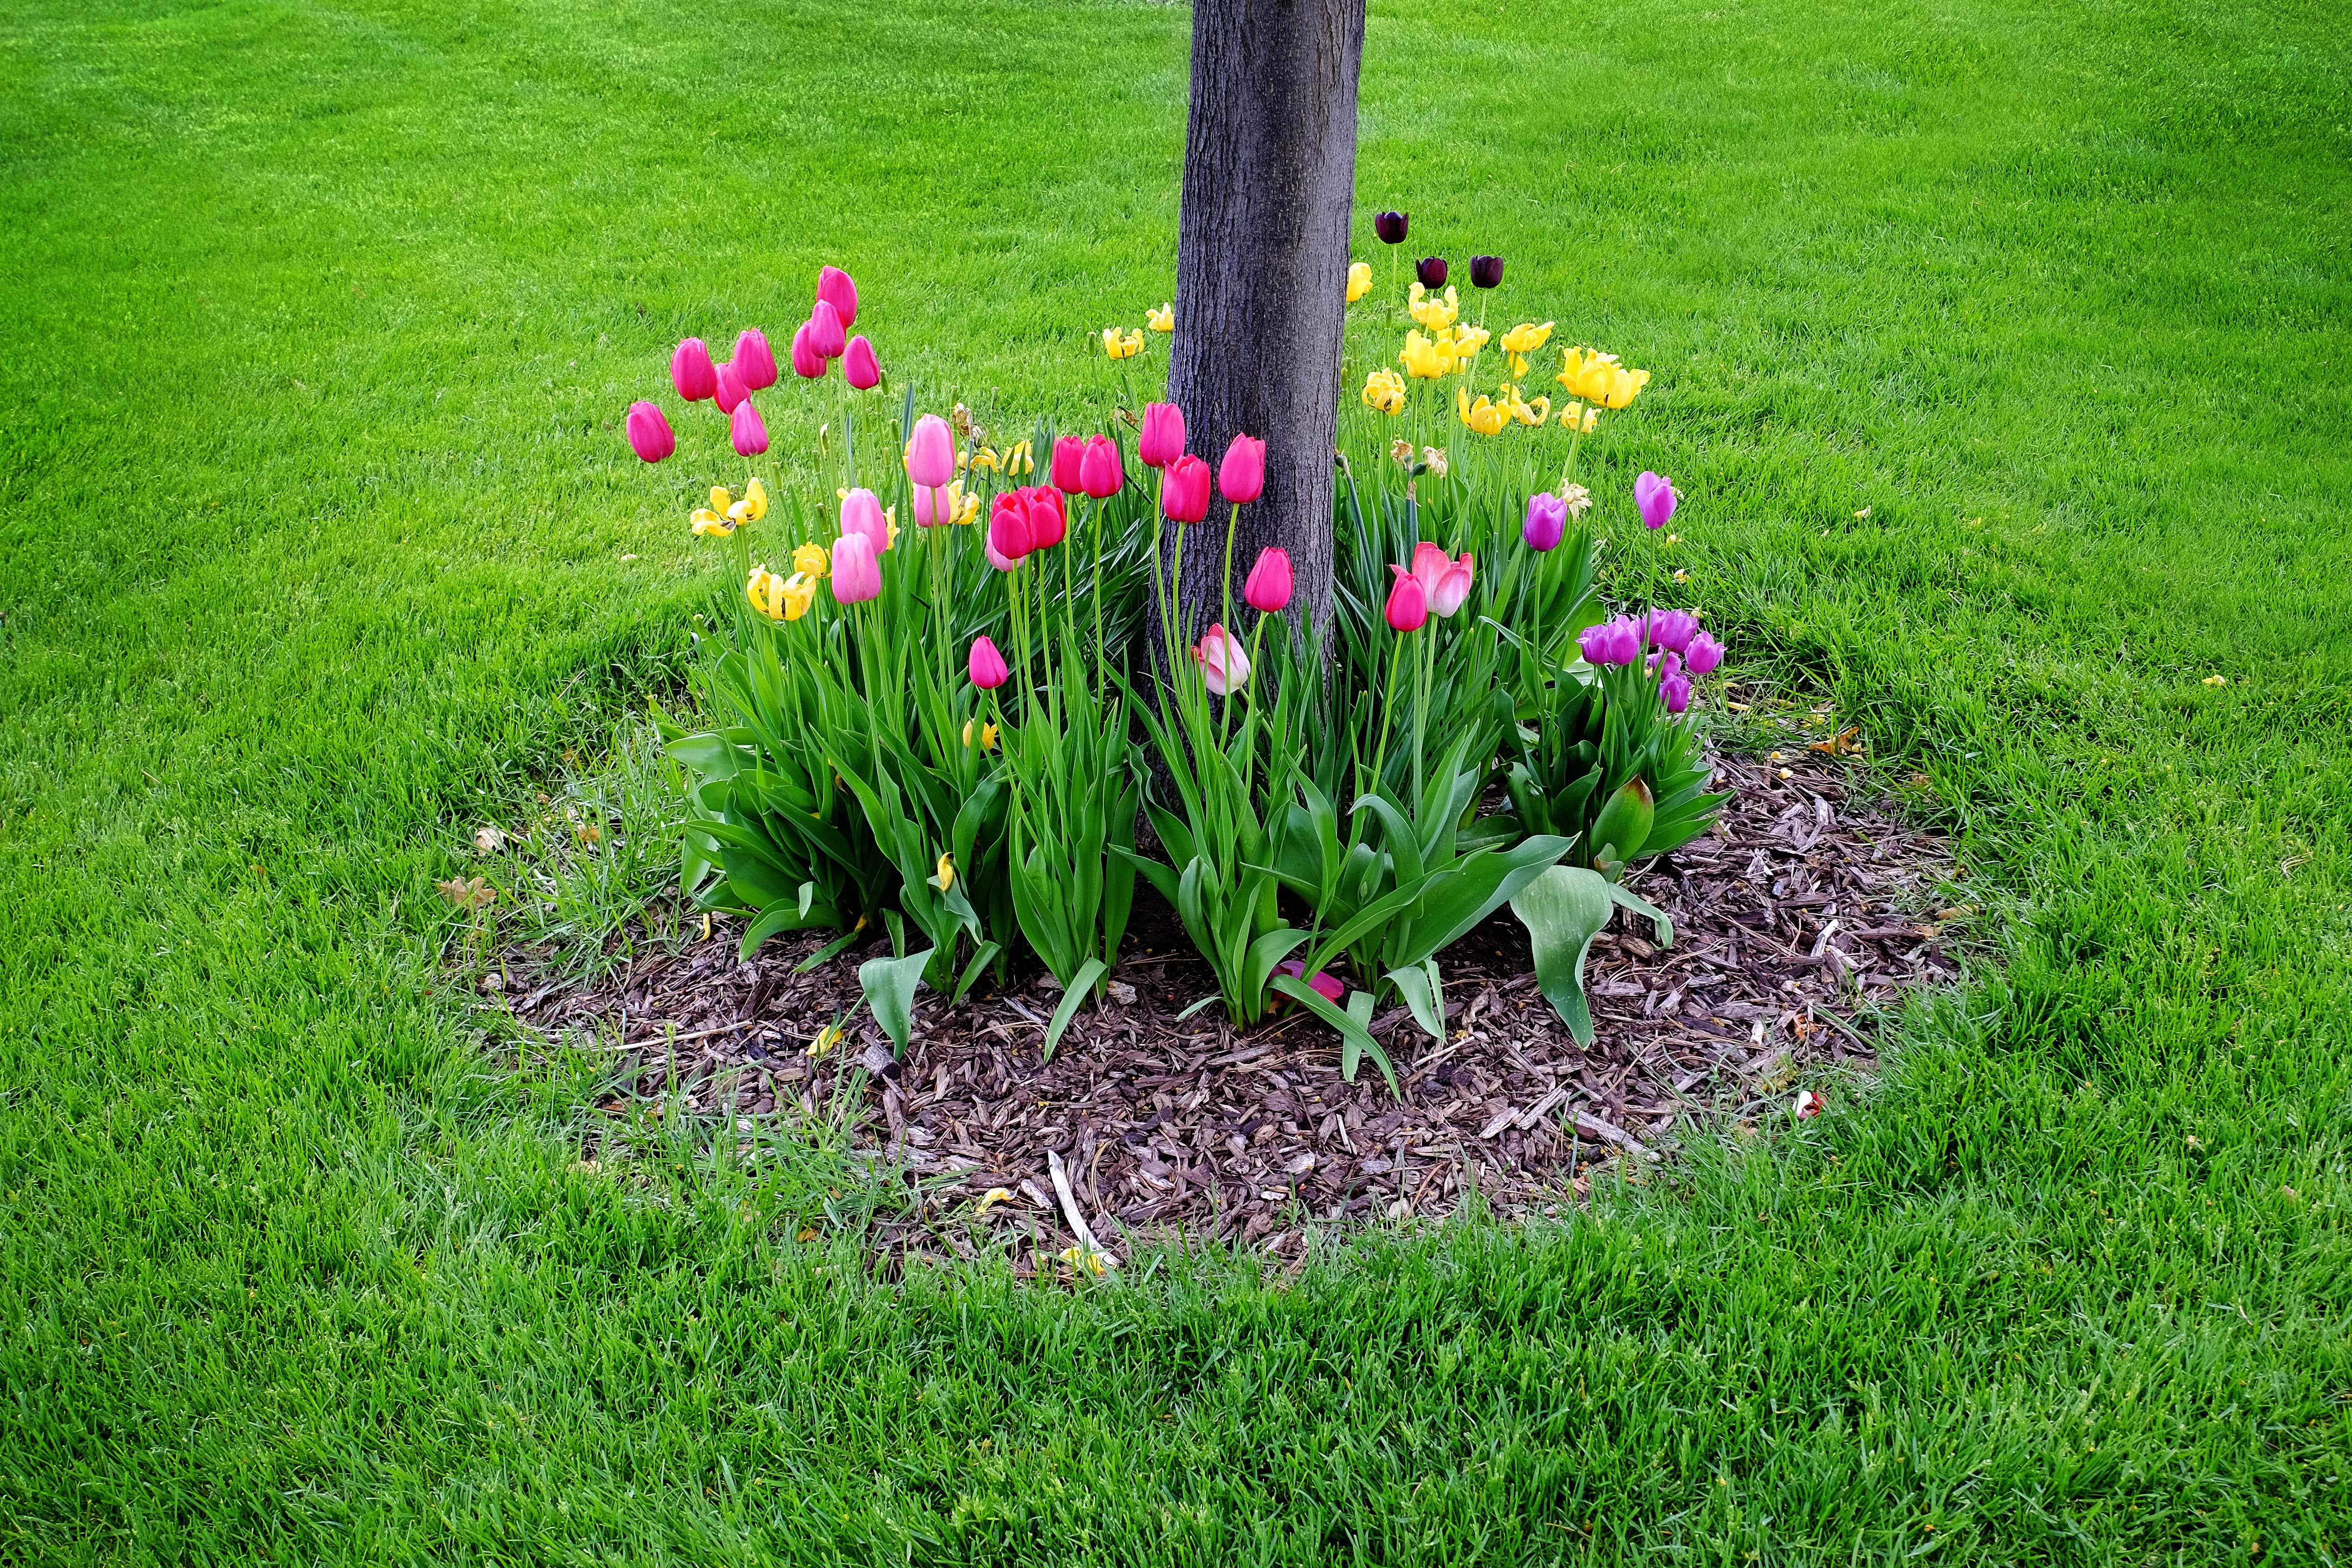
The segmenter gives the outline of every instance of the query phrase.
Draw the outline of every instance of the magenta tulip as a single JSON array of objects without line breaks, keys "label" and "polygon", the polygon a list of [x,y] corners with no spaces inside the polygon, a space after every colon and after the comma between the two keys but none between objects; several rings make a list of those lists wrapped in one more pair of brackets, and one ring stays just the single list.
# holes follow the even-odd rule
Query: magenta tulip
[{"label": "magenta tulip", "polygon": [[1402,633],[1418,630],[1428,619],[1425,595],[1419,581],[1411,575],[1400,574],[1393,584],[1384,609],[1385,618],[1391,628]]},{"label": "magenta tulip", "polygon": [[1049,468],[1050,481],[1054,489],[1066,495],[1083,493],[1085,489],[1082,474],[1087,444],[1077,437],[1059,437],[1054,441]]},{"label": "magenta tulip", "polygon": [[[1311,988],[1327,1000],[1336,1004],[1345,995],[1346,986],[1327,971],[1318,971],[1307,982]],[[1304,973],[1304,962],[1297,960],[1287,960],[1276,966],[1277,972],[1295,977],[1302,977]]]},{"label": "magenta tulip", "polygon": [[1564,537],[1568,513],[1565,500],[1544,491],[1529,496],[1523,530],[1523,540],[1532,550],[1546,553],[1557,547]]},{"label": "magenta tulip", "polygon": [[874,348],[867,337],[861,334],[849,339],[844,357],[844,374],[850,386],[861,391],[869,389],[878,384],[881,374]]},{"label": "magenta tulip", "polygon": [[968,674],[973,685],[981,689],[992,690],[1002,686],[1009,678],[1009,668],[991,637],[982,635],[972,642],[968,659]]},{"label": "magenta tulip", "polygon": [[814,345],[810,323],[805,321],[795,330],[791,344],[790,358],[795,375],[806,379],[821,379],[827,374],[829,361]]},{"label": "magenta tulip", "polygon": [[1263,613],[1276,613],[1285,609],[1292,597],[1294,585],[1291,562],[1286,549],[1267,548],[1263,551],[1245,580],[1243,597],[1249,606]]},{"label": "magenta tulip", "polygon": [[814,308],[808,322],[811,346],[828,360],[843,357],[846,347],[845,328],[832,302],[820,299]]},{"label": "magenta tulip", "polygon": [[740,373],[730,362],[716,367],[714,398],[720,410],[731,416],[751,393]]},{"label": "magenta tulip", "polygon": [[1210,500],[1211,473],[1205,460],[1185,453],[1175,458],[1163,471],[1162,492],[1162,511],[1167,518],[1179,523],[1200,522],[1206,515]]},{"label": "magenta tulip", "polygon": [[1596,665],[1630,665],[1642,656],[1642,624],[1629,617],[1621,618],[1588,627],[1579,637],[1580,650],[1590,663]]},{"label": "magenta tulip", "polygon": [[1668,480],[1652,471],[1644,470],[1637,479],[1634,485],[1634,497],[1638,511],[1644,524],[1654,531],[1664,527],[1673,515],[1679,498]]},{"label": "magenta tulip", "polygon": [[716,371],[707,347],[700,339],[690,337],[682,341],[674,352],[671,366],[674,384],[681,398],[690,403],[712,397],[716,389]]},{"label": "magenta tulip", "polygon": [[840,527],[845,534],[854,531],[865,534],[877,558],[890,548],[888,522],[877,498],[872,490],[861,487],[850,489],[841,502]]},{"label": "magenta tulip", "polygon": [[770,442],[761,416],[748,397],[737,405],[730,419],[730,440],[738,454],[747,458],[764,453]]},{"label": "magenta tulip", "polygon": [[1034,531],[1026,505],[1016,492],[1001,492],[994,498],[988,530],[988,543],[995,554],[1011,563],[1018,563],[1035,548]]},{"label": "magenta tulip", "polygon": [[1647,643],[1654,647],[1670,650],[1678,655],[1685,651],[1698,629],[1696,618],[1687,611],[1652,609],[1645,617],[1644,627]]},{"label": "magenta tulip", "polygon": [[880,592],[880,572],[870,539],[862,531],[845,532],[835,542],[832,552],[832,592],[837,603],[844,605],[873,600]]},{"label": "magenta tulip", "polygon": [[1687,710],[1692,695],[1692,683],[1688,678],[1678,670],[1662,678],[1658,689],[1660,698],[1668,713],[1678,715]]},{"label": "magenta tulip", "polygon": [[844,330],[854,325],[857,311],[857,292],[850,275],[836,267],[826,265],[822,267],[815,292],[816,300],[830,304]]},{"label": "magenta tulip", "polygon": [[1695,675],[1706,675],[1720,665],[1724,653],[1723,646],[1704,631],[1696,633],[1690,639],[1684,655],[1687,669]]},{"label": "magenta tulip", "polygon": [[1031,487],[1021,491],[1030,522],[1034,550],[1051,548],[1061,543],[1066,534],[1066,521],[1061,495],[1050,487]]},{"label": "magenta tulip", "polygon": [[675,437],[666,418],[657,405],[641,400],[633,404],[627,416],[625,427],[627,439],[635,455],[647,463],[657,463],[675,452]]},{"label": "magenta tulip", "polygon": [[1089,497],[1099,500],[1117,494],[1124,484],[1121,453],[1118,445],[1108,436],[1097,434],[1087,439],[1080,468],[1080,478],[1083,489]]},{"label": "magenta tulip", "polygon": [[955,478],[955,445],[952,432],[945,420],[935,415],[925,415],[917,421],[907,452],[906,466],[911,483],[919,488],[944,487]]},{"label": "magenta tulip", "polygon": [[1148,405],[1144,413],[1139,445],[1139,461],[1148,468],[1163,468],[1183,454],[1187,435],[1183,413],[1176,405],[1166,403],[1154,403]]},{"label": "magenta tulip", "polygon": [[775,384],[779,378],[777,363],[764,333],[757,329],[750,329],[740,334],[731,361],[748,389],[754,391],[761,390]]},{"label": "magenta tulip", "polygon": [[1218,479],[1220,492],[1228,503],[1245,504],[1257,500],[1264,488],[1265,441],[1238,433],[1233,439],[1220,467]]}]

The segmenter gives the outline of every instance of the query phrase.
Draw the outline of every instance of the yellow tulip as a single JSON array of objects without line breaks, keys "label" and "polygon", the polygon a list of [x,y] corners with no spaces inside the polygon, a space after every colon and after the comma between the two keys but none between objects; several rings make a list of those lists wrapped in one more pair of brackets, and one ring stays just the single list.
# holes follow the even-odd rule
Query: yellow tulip
[{"label": "yellow tulip", "polygon": [[1123,336],[1116,327],[1106,327],[1101,333],[1105,353],[1109,359],[1116,361],[1131,357],[1139,353],[1143,343],[1143,335],[1140,330],[1130,331]]},{"label": "yellow tulip", "polygon": [[[992,722],[982,724],[980,731],[982,750],[992,750],[996,745],[999,732],[998,726]],[[962,735],[963,743],[970,747],[972,742],[973,721],[968,720],[963,729]]]},{"label": "yellow tulip", "polygon": [[746,596],[752,607],[772,620],[781,621],[783,617],[785,580],[772,574],[763,565],[753,565],[747,577]]},{"label": "yellow tulip", "polygon": [[730,490],[723,486],[714,485],[709,493],[709,509],[724,517],[730,510],[733,499]]},{"label": "yellow tulip", "polygon": [[1360,396],[1364,405],[1386,415],[1393,416],[1401,412],[1406,399],[1406,385],[1403,378],[1395,370],[1375,369],[1369,374]]},{"label": "yellow tulip", "polygon": [[1364,297],[1372,288],[1372,272],[1370,264],[1360,261],[1350,263],[1346,280],[1346,303],[1352,304]]},{"label": "yellow tulip", "polygon": [[794,550],[792,563],[796,574],[816,579],[824,578],[829,573],[829,557],[824,548],[814,542],[805,542]]},{"label": "yellow tulip", "polygon": [[1559,382],[1580,398],[1614,410],[1628,406],[1644,387],[1650,376],[1646,370],[1629,370],[1620,364],[1617,355],[1580,348],[1565,351]]},{"label": "yellow tulip", "polygon": [[720,538],[730,537],[737,525],[728,518],[707,508],[698,508],[690,515],[691,531],[695,535]]},{"label": "yellow tulip", "polygon": [[1150,331],[1172,333],[1173,326],[1172,300],[1155,310],[1147,309],[1147,324]]},{"label": "yellow tulip", "polygon": [[1541,427],[1550,417],[1551,403],[1548,395],[1539,397],[1533,405],[1525,401],[1515,384],[1507,384],[1500,389],[1500,395],[1512,416],[1521,424],[1532,427]]},{"label": "yellow tulip", "polygon": [[1554,321],[1540,323],[1521,323],[1506,333],[1500,341],[1500,346],[1511,358],[1511,367],[1514,376],[1528,375],[1529,368],[1525,356],[1540,349],[1548,341],[1555,326]]},{"label": "yellow tulip", "polygon": [[1609,388],[1601,400],[1606,407],[1613,410],[1624,408],[1637,396],[1646,384],[1651,374],[1644,370],[1631,370],[1618,369],[1613,372]]},{"label": "yellow tulip", "polygon": [[1465,364],[1482,350],[1492,334],[1486,329],[1474,325],[1464,325],[1453,329],[1450,351],[1458,364]]},{"label": "yellow tulip", "polygon": [[950,889],[955,878],[955,869],[950,854],[942,852],[937,861],[935,877],[929,880],[943,893]]},{"label": "yellow tulip", "polygon": [[1034,464],[1032,441],[1024,438],[1008,448],[1003,455],[1005,472],[1010,475],[1025,475],[1034,471]]},{"label": "yellow tulip", "polygon": [[1456,389],[1456,413],[1463,423],[1476,433],[1488,436],[1497,435],[1511,423],[1511,413],[1507,407],[1496,405],[1483,394],[1473,405],[1466,389]]},{"label": "yellow tulip", "polygon": [[1417,331],[1409,332],[1403,348],[1398,357],[1411,376],[1424,379],[1434,379],[1444,375],[1452,367],[1451,355],[1436,342]]},{"label": "yellow tulip", "polygon": [[1580,433],[1591,433],[1597,424],[1598,409],[1589,407],[1579,402],[1570,401],[1560,413],[1559,422],[1565,429]]},{"label": "yellow tulip", "polygon": [[984,468],[993,471],[1001,471],[1003,467],[1002,459],[992,447],[982,446],[969,455],[969,464],[971,468]]},{"label": "yellow tulip", "polygon": [[1442,296],[1430,293],[1417,281],[1410,288],[1409,310],[1413,320],[1433,333],[1454,323],[1459,315],[1458,290],[1450,284]]},{"label": "yellow tulip", "polygon": [[813,603],[816,586],[814,579],[803,573],[796,572],[785,581],[782,597],[785,621],[796,621],[807,614]]}]

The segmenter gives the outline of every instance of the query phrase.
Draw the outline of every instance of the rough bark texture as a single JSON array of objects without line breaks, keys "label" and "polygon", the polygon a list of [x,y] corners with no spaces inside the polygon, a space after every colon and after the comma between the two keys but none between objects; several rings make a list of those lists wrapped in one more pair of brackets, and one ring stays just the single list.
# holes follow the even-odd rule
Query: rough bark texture
[{"label": "rough bark texture", "polygon": [[[1244,508],[1231,554],[1233,603],[1260,549],[1279,544],[1291,553],[1297,587],[1292,612],[1321,626],[1330,596],[1335,436],[1357,125],[1358,77],[1365,26],[1365,0],[1195,0],[1170,395],[1185,415],[1191,449],[1216,467],[1237,431],[1267,440],[1266,485],[1262,499]],[[1205,522],[1181,530],[1183,608],[1178,612],[1189,641],[1221,614],[1228,507],[1217,498]]]}]

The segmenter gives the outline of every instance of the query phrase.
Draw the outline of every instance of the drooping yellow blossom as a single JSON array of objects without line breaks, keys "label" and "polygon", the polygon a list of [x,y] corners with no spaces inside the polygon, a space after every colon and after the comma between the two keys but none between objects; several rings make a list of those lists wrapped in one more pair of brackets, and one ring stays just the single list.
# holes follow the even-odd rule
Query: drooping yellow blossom
[{"label": "drooping yellow blossom", "polygon": [[[997,742],[999,732],[998,727],[993,721],[982,724],[980,731],[980,743],[982,750],[992,750]],[[973,721],[968,720],[963,729],[962,735],[963,743],[968,746],[971,745],[973,731]]]},{"label": "drooping yellow blossom", "polygon": [[828,554],[824,548],[814,542],[804,542],[794,550],[792,562],[795,574],[819,580],[828,574],[830,563]]},{"label": "drooping yellow blossom", "polygon": [[1449,285],[1443,295],[1432,294],[1418,280],[1410,287],[1409,311],[1414,321],[1433,333],[1454,323],[1459,313],[1458,291],[1455,287]]},{"label": "drooping yellow blossom", "polygon": [[983,446],[960,454],[959,468],[967,466],[972,469],[984,468],[992,471],[1001,471],[1003,464],[999,455],[992,447]]},{"label": "drooping yellow blossom", "polygon": [[1373,285],[1372,271],[1370,264],[1360,261],[1352,261],[1349,268],[1346,282],[1346,303],[1355,303],[1369,293]]},{"label": "drooping yellow blossom", "polygon": [[1407,397],[1404,378],[1393,370],[1377,367],[1369,374],[1361,394],[1361,401],[1368,406],[1386,415],[1393,416],[1401,412]]},{"label": "drooping yellow blossom", "polygon": [[[694,535],[725,538],[730,536],[739,523],[746,520],[746,515],[727,487],[713,485],[709,494],[709,506],[694,510],[689,518]],[[764,514],[765,500],[763,490],[761,494],[760,513]]]},{"label": "drooping yellow blossom", "polygon": [[[953,480],[940,488],[938,498],[938,515],[949,523],[960,525],[972,522],[980,509],[980,498],[976,492],[966,494],[960,480]],[[927,498],[919,493],[917,498],[919,522],[921,509]]]},{"label": "drooping yellow blossom", "polygon": [[1629,370],[1619,363],[1617,355],[1580,348],[1564,351],[1563,369],[1557,380],[1569,391],[1583,400],[1612,409],[1622,409],[1631,404],[1645,385],[1650,375],[1646,370]]},{"label": "drooping yellow blossom", "polygon": [[1139,353],[1144,342],[1141,330],[1131,331],[1123,336],[1117,327],[1105,327],[1101,335],[1105,353],[1109,359],[1116,361],[1131,357]]},{"label": "drooping yellow blossom", "polygon": [[934,879],[928,879],[943,893],[951,888],[955,878],[955,871],[950,854],[942,851],[938,859]]},{"label": "drooping yellow blossom", "polygon": [[1490,339],[1491,334],[1487,329],[1473,324],[1465,324],[1453,329],[1452,352],[1458,364],[1465,363],[1476,355]]},{"label": "drooping yellow blossom", "polygon": [[812,1058],[819,1058],[825,1054],[842,1038],[843,1031],[838,1022],[835,1022],[820,1031],[805,1049],[805,1055]]},{"label": "drooping yellow blossom", "polygon": [[1433,447],[1423,447],[1423,462],[1429,472],[1435,478],[1444,478],[1448,470],[1448,454],[1444,449]]},{"label": "drooping yellow blossom", "polygon": [[1434,379],[1446,374],[1452,368],[1451,353],[1437,342],[1417,331],[1408,332],[1404,345],[1398,357],[1408,374],[1415,378]]},{"label": "drooping yellow blossom", "polygon": [[1591,433],[1596,426],[1599,409],[1587,406],[1580,402],[1571,401],[1561,410],[1559,422],[1565,429],[1580,433]]},{"label": "drooping yellow blossom", "polygon": [[1550,418],[1551,402],[1548,395],[1540,396],[1531,405],[1523,399],[1517,384],[1507,384],[1498,390],[1498,397],[1509,410],[1511,416],[1523,426],[1540,428]]},{"label": "drooping yellow blossom", "polygon": [[691,531],[696,535],[721,538],[730,537],[737,525],[726,517],[707,508],[697,508],[690,516]]},{"label": "drooping yellow blossom", "polygon": [[762,563],[751,567],[747,579],[746,596],[752,607],[772,620],[780,621],[783,618],[785,579],[772,573]]},{"label": "drooping yellow blossom", "polygon": [[1152,331],[1173,332],[1172,300],[1159,308],[1147,310],[1147,325]]},{"label": "drooping yellow blossom", "polygon": [[793,623],[806,615],[813,605],[816,586],[815,580],[807,574],[796,572],[786,579],[782,595],[784,620]]},{"label": "drooping yellow blossom", "polygon": [[1511,368],[1513,375],[1523,377],[1528,374],[1529,368],[1525,356],[1540,349],[1548,341],[1555,326],[1554,321],[1540,323],[1522,323],[1514,327],[1502,337],[1499,347],[1511,357]]},{"label": "drooping yellow blossom", "polygon": [[1473,405],[1466,389],[1456,389],[1456,415],[1465,426],[1480,435],[1493,436],[1498,434],[1511,423],[1512,416],[1509,407],[1494,404],[1482,394]]}]

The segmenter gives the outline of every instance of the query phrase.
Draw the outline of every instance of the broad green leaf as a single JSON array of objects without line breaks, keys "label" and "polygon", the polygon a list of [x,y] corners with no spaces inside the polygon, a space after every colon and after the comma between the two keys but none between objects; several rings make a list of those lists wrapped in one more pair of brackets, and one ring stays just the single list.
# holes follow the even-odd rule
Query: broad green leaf
[{"label": "broad green leaf", "polygon": [[1441,980],[1433,959],[1388,971],[1385,976],[1396,988],[1417,1024],[1441,1044],[1444,1040],[1444,1006]]},{"label": "broad green leaf", "polygon": [[1672,922],[1665,913],[1617,883],[1609,883],[1608,891],[1612,901],[1633,912],[1649,917],[1654,923],[1654,932],[1660,947],[1672,947],[1674,940]]},{"label": "broad green leaf", "polygon": [[899,958],[877,958],[863,963],[858,971],[859,984],[869,1008],[900,1055],[906,1047],[911,1029],[913,997],[924,969],[933,955],[929,948]]},{"label": "broad green leaf", "polygon": [[1554,866],[1544,871],[1511,898],[1511,907],[1529,932],[1538,984],[1580,1046],[1591,1046],[1595,1030],[1582,990],[1584,963],[1592,940],[1606,924],[1613,908],[1608,880],[1586,868]]}]

